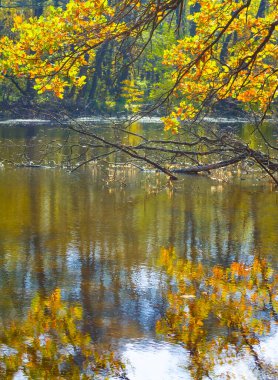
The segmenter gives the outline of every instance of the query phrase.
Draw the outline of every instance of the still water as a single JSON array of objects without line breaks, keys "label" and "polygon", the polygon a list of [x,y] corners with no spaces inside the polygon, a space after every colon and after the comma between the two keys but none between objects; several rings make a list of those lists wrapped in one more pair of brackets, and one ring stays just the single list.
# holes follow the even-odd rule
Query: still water
[{"label": "still water", "polygon": [[[168,303],[166,296],[174,281],[161,264],[161,251],[174,248],[176,257],[195,263],[200,263],[209,268],[216,265],[226,268],[234,262],[251,265],[255,257],[265,258],[276,272],[278,267],[278,193],[269,184],[253,181],[220,182],[201,176],[182,176],[174,190],[168,189],[162,175],[151,173],[141,173],[136,170],[117,171],[116,178],[121,178],[120,182],[108,183],[110,173],[107,167],[88,167],[72,173],[56,168],[15,168],[3,166],[0,171],[0,317],[4,325],[11,320],[25,320],[35,295],[47,298],[57,289],[61,289],[61,299],[68,305],[80,305],[83,311],[82,331],[88,333],[93,341],[110,346],[121,354],[127,365],[127,375],[130,380],[174,380],[192,378],[187,368],[188,352],[165,336],[156,333],[156,322],[165,315]],[[10,133],[2,127],[2,153],[9,154],[9,141],[16,142],[18,147],[41,133],[41,129],[31,131],[26,127],[15,127]],[[240,379],[260,378],[249,369],[247,360],[237,362],[228,370]],[[66,131],[43,127],[43,134],[56,141],[65,136]],[[273,352],[270,348],[277,340],[275,333],[265,337],[266,351]],[[215,378],[225,378],[221,365],[215,372]],[[276,364],[277,358],[269,358]],[[215,334],[222,334],[215,328]],[[11,143],[11,149],[16,149]]]}]

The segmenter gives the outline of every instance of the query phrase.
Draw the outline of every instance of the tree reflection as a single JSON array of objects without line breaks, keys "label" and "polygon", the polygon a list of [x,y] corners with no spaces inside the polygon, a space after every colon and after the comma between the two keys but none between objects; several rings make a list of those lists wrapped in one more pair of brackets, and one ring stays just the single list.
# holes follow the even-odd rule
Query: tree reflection
[{"label": "tree reflection", "polygon": [[61,299],[60,289],[56,289],[49,298],[43,298],[38,295],[33,299],[27,318],[22,322],[13,322],[6,326],[2,326],[0,334],[0,378],[11,379],[20,371],[29,378],[34,379],[96,379],[99,373],[105,376],[118,374],[124,377],[124,366],[116,357],[112,351],[98,352],[90,336],[82,332],[80,325],[82,318],[82,308],[78,306],[68,306]]},{"label": "tree reflection", "polygon": [[249,353],[253,360],[256,369],[270,378],[277,378],[278,373],[277,368],[272,368],[263,361],[258,346],[262,336],[270,333],[278,321],[278,301],[277,297],[278,283],[278,276],[265,260],[256,256],[251,266],[238,262],[234,262],[227,268],[216,266],[210,269],[205,267],[200,263],[178,259],[173,248],[162,250],[160,263],[174,280],[167,297],[169,306],[164,318],[157,322],[157,332],[168,335],[172,341],[177,342],[183,346],[189,354],[189,368],[194,379],[211,378],[215,366],[233,358]]}]

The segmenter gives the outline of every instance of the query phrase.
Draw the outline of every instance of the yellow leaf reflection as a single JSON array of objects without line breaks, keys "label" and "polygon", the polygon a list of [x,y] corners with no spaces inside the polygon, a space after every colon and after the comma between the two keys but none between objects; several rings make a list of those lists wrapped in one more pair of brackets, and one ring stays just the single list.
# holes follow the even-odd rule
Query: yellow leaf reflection
[{"label": "yellow leaf reflection", "polygon": [[258,346],[262,336],[271,333],[278,321],[278,302],[277,298],[278,282],[278,276],[266,261],[260,257],[256,257],[251,265],[238,262],[234,262],[227,268],[216,266],[209,268],[201,264],[186,260],[178,259],[173,248],[167,249],[163,248],[161,253],[160,263],[172,279],[170,289],[167,295],[168,303],[168,308],[164,317],[157,322],[157,331],[167,336],[173,341],[182,345],[187,351],[189,355],[189,367],[193,379],[201,379],[213,376],[213,369],[222,362],[248,353],[253,359],[253,363],[256,369],[268,374],[263,378],[277,378],[278,369],[266,364],[260,356]]},{"label": "yellow leaf reflection", "polygon": [[21,371],[27,378],[36,379],[93,379],[100,373],[104,376],[114,375],[123,373],[124,366],[111,351],[98,352],[90,336],[82,331],[80,325],[82,318],[82,309],[79,305],[69,306],[61,300],[61,289],[56,289],[51,296],[45,299],[38,295],[33,299],[26,319],[22,322],[13,322],[6,326],[2,326],[0,333],[0,378],[13,379],[15,374]]}]

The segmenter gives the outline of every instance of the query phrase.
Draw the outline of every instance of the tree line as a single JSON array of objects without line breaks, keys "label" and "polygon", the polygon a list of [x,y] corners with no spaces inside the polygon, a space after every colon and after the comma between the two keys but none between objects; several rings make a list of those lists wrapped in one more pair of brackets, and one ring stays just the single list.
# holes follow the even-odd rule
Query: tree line
[{"label": "tree line", "polygon": [[[131,121],[137,120],[146,115],[158,114],[163,115],[164,129],[170,131],[174,137],[168,140],[150,141],[144,136],[137,135],[141,143],[131,146],[99,136],[89,128],[75,124],[71,129],[87,136],[92,147],[101,145],[110,155],[121,151],[131,158],[164,172],[172,179],[176,178],[173,171],[194,173],[216,169],[248,160],[255,162],[277,183],[275,176],[277,169],[277,146],[267,139],[261,128],[263,121],[275,113],[275,99],[277,95],[277,0],[219,1],[151,0],[142,2],[138,0],[127,0],[114,2],[90,0],[70,0],[66,2],[53,1],[1,2],[2,19],[0,61],[2,104],[13,110],[12,104],[21,104],[31,110],[52,108],[56,104],[59,110],[64,107],[68,115],[99,113],[114,114],[125,113],[134,115]],[[197,126],[207,114],[224,105],[227,109],[244,111],[254,124],[254,130],[263,138],[268,154],[254,150],[233,133],[209,127],[202,127],[202,134]],[[115,127],[130,134],[127,125]],[[174,170],[169,170],[169,164],[174,165]]]}]

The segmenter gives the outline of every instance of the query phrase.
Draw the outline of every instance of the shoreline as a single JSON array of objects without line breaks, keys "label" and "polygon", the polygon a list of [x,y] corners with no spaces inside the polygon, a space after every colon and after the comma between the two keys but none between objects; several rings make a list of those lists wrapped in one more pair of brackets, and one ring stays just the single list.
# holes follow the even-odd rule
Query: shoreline
[{"label": "shoreline", "polygon": [[[130,117],[112,116],[98,115],[100,116],[88,116],[78,117],[70,119],[65,119],[58,122],[54,120],[49,119],[35,118],[14,118],[16,119],[9,118],[0,120],[0,126],[2,125],[25,126],[29,124],[49,125],[49,126],[57,123],[61,125],[66,125],[71,124],[75,122],[88,124],[92,123],[107,124],[121,122],[119,123],[124,123],[128,122],[132,124],[138,122],[144,124],[154,124],[163,125],[163,122],[161,121],[161,117],[155,116],[143,117],[132,122],[132,114]],[[233,124],[243,124],[252,123],[252,120],[247,118],[229,117],[208,116],[203,118],[200,122],[210,123]],[[278,123],[278,118],[268,118],[264,120],[264,123]]]}]

